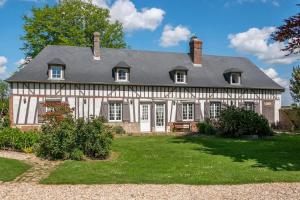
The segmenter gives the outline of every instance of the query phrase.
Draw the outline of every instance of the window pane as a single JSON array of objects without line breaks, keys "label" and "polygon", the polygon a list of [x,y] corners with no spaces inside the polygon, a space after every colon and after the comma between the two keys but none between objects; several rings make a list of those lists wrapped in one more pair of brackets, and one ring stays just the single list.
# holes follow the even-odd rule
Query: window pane
[{"label": "window pane", "polygon": [[184,77],[185,73],[183,72],[177,72],[176,75],[176,82],[182,83],[186,82],[184,80]]},{"label": "window pane", "polygon": [[221,107],[221,103],[219,102],[214,102],[210,103],[210,118],[213,118],[214,119],[219,117],[220,115]]},{"label": "window pane", "polygon": [[256,109],[254,107],[254,103],[252,102],[245,102],[245,109],[248,110],[253,111]]},{"label": "window pane", "polygon": [[118,72],[118,80],[127,80],[127,71],[124,69],[119,69]]},{"label": "window pane", "polygon": [[194,104],[190,103],[185,103],[187,104],[183,104],[182,115],[182,119],[185,120],[193,120],[194,118]]},{"label": "window pane", "polygon": [[236,73],[234,73],[230,76],[232,76],[232,83],[235,84],[239,84],[240,82],[240,78],[239,80],[240,75]]},{"label": "window pane", "polygon": [[52,78],[63,78],[61,77],[62,67],[58,66],[54,66],[52,67],[51,68],[52,74]]},{"label": "window pane", "polygon": [[110,103],[109,106],[109,120],[112,121],[121,121],[122,119],[122,107],[121,103]]}]

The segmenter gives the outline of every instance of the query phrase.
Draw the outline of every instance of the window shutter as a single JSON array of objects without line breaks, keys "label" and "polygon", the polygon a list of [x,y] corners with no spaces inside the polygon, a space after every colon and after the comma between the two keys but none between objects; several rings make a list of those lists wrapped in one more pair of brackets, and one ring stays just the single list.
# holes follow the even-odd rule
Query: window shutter
[{"label": "window shutter", "polygon": [[122,117],[123,121],[124,122],[130,122],[130,118],[129,103],[128,102],[124,102],[123,105],[123,119]]},{"label": "window shutter", "polygon": [[195,121],[201,121],[202,119],[201,104],[199,103],[195,103]]},{"label": "window shutter", "polygon": [[101,111],[100,116],[103,117],[108,120],[108,103],[106,102],[102,102]]},{"label": "window shutter", "polygon": [[255,102],[255,106],[254,104],[255,108],[255,112],[260,114],[260,103],[259,102]]},{"label": "window shutter", "polygon": [[221,102],[221,108],[222,110],[227,108],[228,106],[228,104],[224,102]]},{"label": "window shutter", "polygon": [[155,110],[155,103],[152,103],[151,106],[151,112],[150,117],[151,115],[150,119],[151,117],[151,130],[153,126],[154,128],[155,126],[155,119],[156,115]]},{"label": "window shutter", "polygon": [[182,121],[182,103],[177,103],[176,108],[176,121]]},{"label": "window shutter", "polygon": [[204,105],[204,117],[206,118],[210,118],[210,102],[205,102]]},{"label": "window shutter", "polygon": [[238,107],[240,108],[244,108],[245,104],[244,102],[238,102]]},{"label": "window shutter", "polygon": [[46,112],[46,107],[44,106],[44,102],[38,102],[37,106],[38,112],[38,123],[43,123],[44,121],[43,116]]}]

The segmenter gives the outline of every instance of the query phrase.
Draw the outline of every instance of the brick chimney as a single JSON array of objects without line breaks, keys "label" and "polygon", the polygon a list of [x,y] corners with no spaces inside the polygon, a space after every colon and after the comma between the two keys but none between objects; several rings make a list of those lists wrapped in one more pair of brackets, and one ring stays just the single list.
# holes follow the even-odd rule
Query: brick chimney
[{"label": "brick chimney", "polygon": [[196,66],[201,67],[202,65],[202,46],[203,42],[195,36],[194,36],[192,37],[191,38],[189,43],[190,49],[190,54],[192,61],[195,67]]},{"label": "brick chimney", "polygon": [[94,32],[94,42],[93,49],[94,59],[96,60],[100,60],[100,33],[98,32]]}]

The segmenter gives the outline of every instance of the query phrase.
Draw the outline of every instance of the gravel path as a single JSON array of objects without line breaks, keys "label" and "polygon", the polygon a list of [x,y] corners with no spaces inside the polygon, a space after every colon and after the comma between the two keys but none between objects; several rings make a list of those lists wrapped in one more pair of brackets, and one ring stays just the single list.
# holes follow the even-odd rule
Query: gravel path
[{"label": "gravel path", "polygon": [[157,199],[177,199],[181,200],[188,199],[212,199],[216,200],[221,199],[236,199],[240,200],[247,199],[268,199],[272,200],[281,199],[291,199],[295,200],[300,199],[300,183],[286,183],[264,184],[255,184],[241,185],[225,186],[221,185],[213,186],[200,186],[178,185],[98,185],[43,185],[24,183],[14,183],[12,184],[4,183],[0,185],[0,199],[5,200],[12,200],[16,199],[21,200],[32,200],[41,199],[45,200],[66,199],[103,199],[107,200],[111,199],[115,200],[122,199],[130,200],[131,199],[148,199],[146,200]]},{"label": "gravel path", "polygon": [[39,158],[32,154],[27,154],[18,152],[10,151],[0,151],[0,157],[8,158],[13,159],[20,160],[32,165],[32,168],[31,168],[20,176],[16,178],[13,182],[35,183],[37,183],[44,178],[46,178],[50,173],[57,165],[61,163],[61,161],[53,161],[43,160]]}]

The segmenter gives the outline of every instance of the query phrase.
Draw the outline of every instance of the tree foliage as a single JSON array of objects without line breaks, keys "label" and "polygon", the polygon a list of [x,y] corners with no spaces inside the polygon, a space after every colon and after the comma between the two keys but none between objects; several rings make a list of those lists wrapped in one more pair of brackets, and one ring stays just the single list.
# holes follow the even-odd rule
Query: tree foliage
[{"label": "tree foliage", "polygon": [[300,67],[298,66],[299,67],[294,67],[293,69],[292,76],[290,82],[290,88],[291,94],[294,100],[294,101],[299,103],[300,101]]},{"label": "tree foliage", "polygon": [[26,56],[35,57],[46,45],[59,45],[82,46],[92,47],[93,41],[93,32],[98,31],[100,34],[101,47],[114,48],[123,48],[127,46],[124,40],[124,34],[122,25],[118,22],[112,23],[109,20],[109,10],[100,8],[94,5],[90,2],[84,2],[80,0],[65,0],[54,6],[46,6],[42,8],[32,8],[32,14],[29,16],[24,16],[23,18],[25,22],[24,27],[25,34],[20,38],[25,42],[21,49],[25,52]]},{"label": "tree foliage", "polygon": [[[288,52],[288,54],[295,54],[300,53],[300,13],[299,13],[295,15],[285,20],[284,19],[284,24],[278,27],[274,34],[272,36],[273,40],[281,42],[286,42],[287,44],[283,50]],[[300,4],[297,5],[300,6]]]},{"label": "tree foliage", "polygon": [[9,96],[8,89],[8,85],[4,81],[0,80],[0,129],[4,128],[9,126],[9,103],[8,94]]}]

